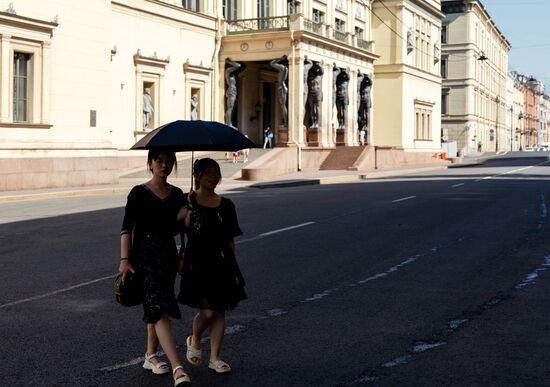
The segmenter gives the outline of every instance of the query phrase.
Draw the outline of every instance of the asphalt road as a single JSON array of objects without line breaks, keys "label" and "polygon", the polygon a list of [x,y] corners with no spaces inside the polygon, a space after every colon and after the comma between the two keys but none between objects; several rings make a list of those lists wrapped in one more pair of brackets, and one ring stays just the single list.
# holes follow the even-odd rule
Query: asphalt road
[{"label": "asphalt road", "polygon": [[[237,252],[250,297],[228,315],[223,357],[235,370],[229,375],[214,375],[205,368],[184,364],[195,386],[545,386],[550,384],[549,348],[550,344],[550,247],[548,217],[550,193],[550,164],[545,153],[523,153],[488,161],[485,165],[348,184],[261,189],[251,188],[226,195],[236,203],[244,236],[237,240]],[[0,224],[0,386],[171,386],[171,377],[153,375],[141,369],[141,358],[145,350],[145,329],[140,308],[122,308],[114,302],[112,284],[117,265],[123,195],[0,204],[0,213],[12,214]],[[193,311],[182,306],[183,320],[173,322],[181,356],[185,355],[184,339],[189,333]],[[15,205],[20,205],[26,220],[12,222]]]}]

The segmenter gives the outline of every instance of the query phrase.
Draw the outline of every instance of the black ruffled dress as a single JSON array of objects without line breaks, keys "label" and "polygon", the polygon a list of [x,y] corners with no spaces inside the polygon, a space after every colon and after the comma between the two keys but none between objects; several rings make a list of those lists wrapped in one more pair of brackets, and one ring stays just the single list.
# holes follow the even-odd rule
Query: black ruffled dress
[{"label": "black ruffled dress", "polygon": [[174,286],[177,273],[177,250],[174,236],[178,233],[177,220],[178,211],[187,203],[186,197],[181,189],[171,185],[170,195],[163,199],[158,197],[145,184],[133,187],[128,196],[121,234],[132,232],[133,238],[130,260],[143,284],[143,304],[144,314],[143,321],[147,323],[156,323],[165,312],[174,318],[182,318],[176,300]]},{"label": "black ruffled dress", "polygon": [[247,298],[244,288],[245,283],[234,254],[228,243],[235,237],[243,234],[239,227],[235,207],[230,199],[222,197],[220,205],[214,208],[194,204],[190,216],[190,226],[185,229],[187,240],[185,251],[184,270],[182,276],[178,298],[179,302],[195,308],[223,311],[235,308],[240,301]]}]

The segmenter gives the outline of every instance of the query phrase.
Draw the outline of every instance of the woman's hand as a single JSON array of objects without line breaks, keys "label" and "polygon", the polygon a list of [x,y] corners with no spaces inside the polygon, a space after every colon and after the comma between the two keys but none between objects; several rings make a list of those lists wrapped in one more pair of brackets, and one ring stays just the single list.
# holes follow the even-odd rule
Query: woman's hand
[{"label": "woman's hand", "polygon": [[178,257],[176,269],[178,274],[182,275],[184,268],[184,263],[185,249],[184,247],[180,247],[180,249],[178,252]]},{"label": "woman's hand", "polygon": [[128,260],[121,260],[120,262],[119,269],[119,273],[123,274],[122,275],[122,283],[126,282],[125,281],[126,276],[128,272],[135,273],[135,271],[131,264],[130,264]]},{"label": "woman's hand", "polygon": [[196,202],[196,192],[192,189],[191,189],[188,194],[187,199],[188,197],[188,205],[191,209]]}]

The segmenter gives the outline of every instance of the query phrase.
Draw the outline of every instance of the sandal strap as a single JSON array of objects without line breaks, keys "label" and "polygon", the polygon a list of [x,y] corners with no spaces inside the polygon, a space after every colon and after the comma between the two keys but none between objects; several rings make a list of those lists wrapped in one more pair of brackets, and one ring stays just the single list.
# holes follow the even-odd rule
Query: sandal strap
[{"label": "sandal strap", "polygon": [[217,368],[230,368],[229,364],[220,359],[221,360],[214,361],[216,362],[211,362],[212,365]]},{"label": "sandal strap", "polygon": [[146,353],[145,355],[145,359],[148,361],[149,361],[154,358],[156,357],[157,358],[159,357],[157,353],[149,354]]},{"label": "sandal strap", "polygon": [[182,365],[180,365],[178,366],[174,368],[173,368],[172,372],[174,376],[176,372],[179,368],[180,369],[182,370],[184,375],[186,375],[185,371]]}]

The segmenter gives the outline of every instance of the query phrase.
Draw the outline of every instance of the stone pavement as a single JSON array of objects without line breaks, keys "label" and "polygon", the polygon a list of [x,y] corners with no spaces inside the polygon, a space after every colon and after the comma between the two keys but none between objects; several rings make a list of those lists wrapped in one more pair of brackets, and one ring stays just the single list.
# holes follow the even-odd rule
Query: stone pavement
[{"label": "stone pavement", "polygon": [[[262,181],[248,181],[240,179],[240,171],[245,165],[242,160],[238,164],[226,159],[223,152],[196,152],[195,157],[212,157],[220,163],[223,178],[218,190],[222,192],[247,187],[261,188],[306,185],[346,183],[363,180],[445,169],[448,166],[424,166],[404,167],[390,170],[362,171],[333,170],[327,171],[302,171],[277,177]],[[120,176],[119,183],[106,185],[95,185],[76,187],[64,187],[18,191],[8,191],[0,192],[0,202],[10,202],[68,197],[98,195],[127,194],[134,185],[142,183],[147,180],[150,175],[146,168],[140,168],[136,170],[128,171]],[[178,153],[178,171],[168,181],[186,191],[190,186],[190,174],[191,166],[190,153],[182,156]],[[451,166],[455,167],[478,164],[486,159],[494,156],[494,154],[477,154],[476,157],[465,157],[464,163]],[[256,149],[251,149],[250,162],[270,150]]]}]

